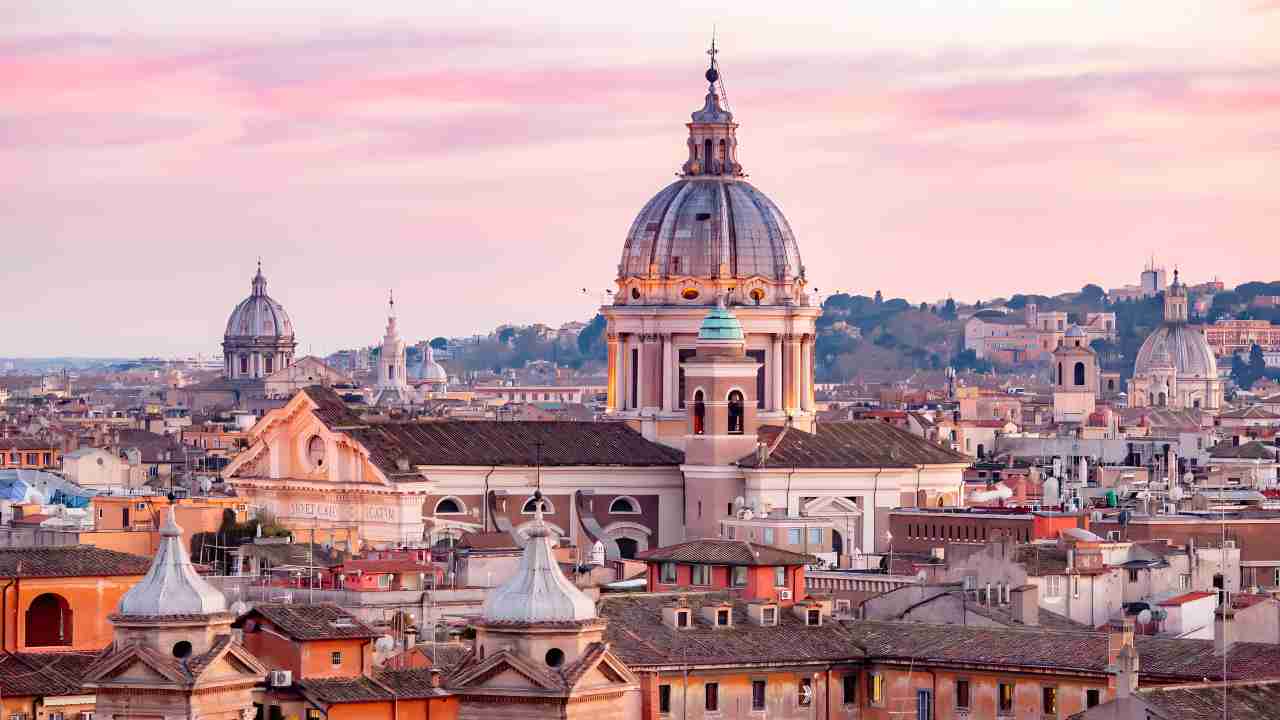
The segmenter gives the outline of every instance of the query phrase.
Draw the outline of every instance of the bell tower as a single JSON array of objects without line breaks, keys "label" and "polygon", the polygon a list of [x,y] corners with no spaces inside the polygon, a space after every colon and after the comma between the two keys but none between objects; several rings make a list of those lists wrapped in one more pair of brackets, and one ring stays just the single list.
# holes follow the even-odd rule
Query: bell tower
[{"label": "bell tower", "polygon": [[757,414],[756,379],[760,363],[746,354],[744,333],[738,319],[722,299],[706,315],[698,332],[695,354],[682,364],[686,380],[685,401],[688,412],[685,442],[687,476],[691,481],[686,498],[686,534],[689,538],[718,536],[718,522],[732,512],[732,501],[743,491],[734,463],[756,451],[758,423]]}]

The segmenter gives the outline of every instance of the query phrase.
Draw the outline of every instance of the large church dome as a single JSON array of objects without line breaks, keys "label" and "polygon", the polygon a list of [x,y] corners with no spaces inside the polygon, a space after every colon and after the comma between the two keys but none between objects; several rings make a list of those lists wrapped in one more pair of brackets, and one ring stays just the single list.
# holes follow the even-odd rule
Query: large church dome
[{"label": "large church dome", "polygon": [[737,152],[736,123],[731,112],[722,105],[718,68],[714,63],[705,75],[709,84],[702,108],[692,113],[687,142],[688,154],[679,178],[649,200],[633,221],[626,236],[619,266],[617,304],[663,305],[676,304],[714,305],[721,296],[729,293],[733,304],[803,304],[804,272],[796,238],[784,214],[772,200],[746,180]]},{"label": "large church dome", "polygon": [[726,269],[731,277],[742,279],[759,276],[778,282],[801,273],[799,249],[788,221],[773,201],[745,180],[730,176],[694,176],[680,179],[663,189],[646,204],[634,221],[625,241],[620,274],[626,276],[647,276],[652,266],[659,277],[669,278],[689,276],[712,277]]},{"label": "large church dome", "polygon": [[246,338],[262,338],[292,340],[294,333],[290,318],[281,304],[266,294],[266,279],[259,266],[257,274],[253,277],[251,294],[237,305],[228,318],[225,333],[225,339]]},{"label": "large church dome", "polygon": [[1153,369],[1159,369],[1166,357],[1180,378],[1217,378],[1217,368],[1215,356],[1203,333],[1184,323],[1165,323],[1150,334],[1139,350],[1135,365],[1135,375],[1145,375]]}]

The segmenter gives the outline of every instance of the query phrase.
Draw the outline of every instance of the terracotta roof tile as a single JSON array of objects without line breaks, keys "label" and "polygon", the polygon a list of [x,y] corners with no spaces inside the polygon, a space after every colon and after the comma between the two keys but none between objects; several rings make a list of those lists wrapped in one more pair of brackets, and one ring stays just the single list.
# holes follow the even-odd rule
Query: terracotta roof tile
[{"label": "terracotta roof tile", "polygon": [[638,554],[637,559],[652,562],[656,561],[722,565],[753,566],[803,565],[815,563],[818,558],[765,545],[755,544],[740,540],[702,539],[650,550]]},{"label": "terracotta roof tile", "polygon": [[77,546],[0,548],[0,577],[84,577],[146,575],[151,563],[151,558],[85,545]]},{"label": "terracotta roof tile", "polygon": [[885,422],[864,420],[847,422],[819,423],[814,434],[794,428],[765,427],[759,434],[761,441],[769,444],[770,450],[763,463],[754,454],[740,460],[739,465],[746,467],[854,468],[869,467],[894,467],[903,468],[927,464],[970,464],[972,459]]},{"label": "terracotta roof tile", "polygon": [[263,603],[256,605],[248,612],[235,621],[232,627],[243,628],[247,621],[257,616],[270,623],[278,631],[295,640],[351,639],[376,638],[379,634],[354,616],[336,605],[326,604],[301,605],[296,604]]},{"label": "terracotta roof tile", "polygon": [[317,404],[316,416],[332,429],[345,431],[369,450],[371,460],[388,475],[417,475],[416,471],[401,469],[402,460],[410,467],[425,465],[471,466],[476,465],[558,466],[674,466],[684,462],[681,452],[647,440],[622,423],[544,422],[451,421],[366,423],[346,407],[332,389],[313,386],[305,389],[308,397]]},{"label": "terracotta roof tile", "polygon": [[[616,595],[603,598],[599,606],[600,615],[609,620],[605,638],[614,654],[632,669],[686,663],[693,665],[730,663],[801,662],[821,662],[861,658],[862,654],[847,629],[839,623],[826,621],[820,626],[808,626],[789,609],[779,608],[777,626],[756,626],[748,619],[746,604],[721,593],[682,594],[691,610],[691,627],[679,630],[667,626],[662,619],[664,606],[673,599],[671,595],[659,594]],[[733,605],[733,628],[717,628],[706,622],[698,611],[702,604],[720,605],[725,600]]]}]

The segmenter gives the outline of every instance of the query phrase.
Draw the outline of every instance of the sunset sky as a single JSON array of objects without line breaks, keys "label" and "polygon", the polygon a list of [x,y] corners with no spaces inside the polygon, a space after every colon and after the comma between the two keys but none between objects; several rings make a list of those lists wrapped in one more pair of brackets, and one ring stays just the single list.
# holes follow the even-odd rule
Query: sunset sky
[{"label": "sunset sky", "polygon": [[0,233],[3,265],[0,356],[189,354],[216,352],[229,311],[245,296],[259,255],[273,296],[291,313],[303,354],[373,343],[382,335],[387,291],[394,288],[402,332],[408,340],[487,331],[500,322],[553,324],[590,317],[613,276],[632,216],[681,166],[689,113],[701,105],[707,42],[716,26],[724,80],[739,129],[740,157],[754,184],[780,204],[796,232],[811,283],[818,288],[935,301],[1135,283],[1147,256],[1181,267],[1187,280],[1280,280],[1280,0],[988,0],[681,3],[380,1],[218,2],[34,0],[0,4]]}]

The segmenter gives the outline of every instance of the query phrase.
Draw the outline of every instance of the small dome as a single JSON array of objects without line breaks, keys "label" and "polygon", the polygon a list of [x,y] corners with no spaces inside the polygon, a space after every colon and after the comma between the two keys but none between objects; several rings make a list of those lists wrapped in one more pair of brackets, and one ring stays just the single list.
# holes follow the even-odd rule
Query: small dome
[{"label": "small dome", "polygon": [[484,602],[481,615],[485,623],[508,623],[525,624],[579,622],[597,618],[594,602],[571,582],[562,572],[552,552],[552,532],[543,520],[540,506],[527,533],[522,558],[515,574],[502,585],[490,591]]},{"label": "small dome", "polygon": [[282,305],[266,294],[266,279],[260,268],[252,281],[252,294],[237,305],[231,314],[226,325],[225,338],[229,340],[240,338],[270,338],[286,340],[292,340],[294,336],[291,320]]},{"label": "small dome", "polygon": [[720,300],[715,308],[709,311],[700,327],[698,335],[698,342],[743,342],[745,338],[741,324],[734,313]]},{"label": "small dome", "polygon": [[1216,379],[1218,375],[1215,356],[1203,333],[1183,323],[1165,323],[1149,335],[1138,352],[1135,364],[1135,375],[1145,375],[1152,370],[1172,366],[1180,377]]},{"label": "small dome", "polygon": [[425,381],[442,383],[447,381],[448,378],[446,370],[434,359],[434,349],[428,344],[424,350],[422,364],[418,367],[417,378]]},{"label": "small dome", "polygon": [[161,543],[147,575],[123,596],[119,605],[119,614],[131,616],[207,615],[227,611],[227,604],[223,594],[197,574],[182,542],[181,529],[176,522],[174,507],[167,508],[164,524],[160,529]]}]

